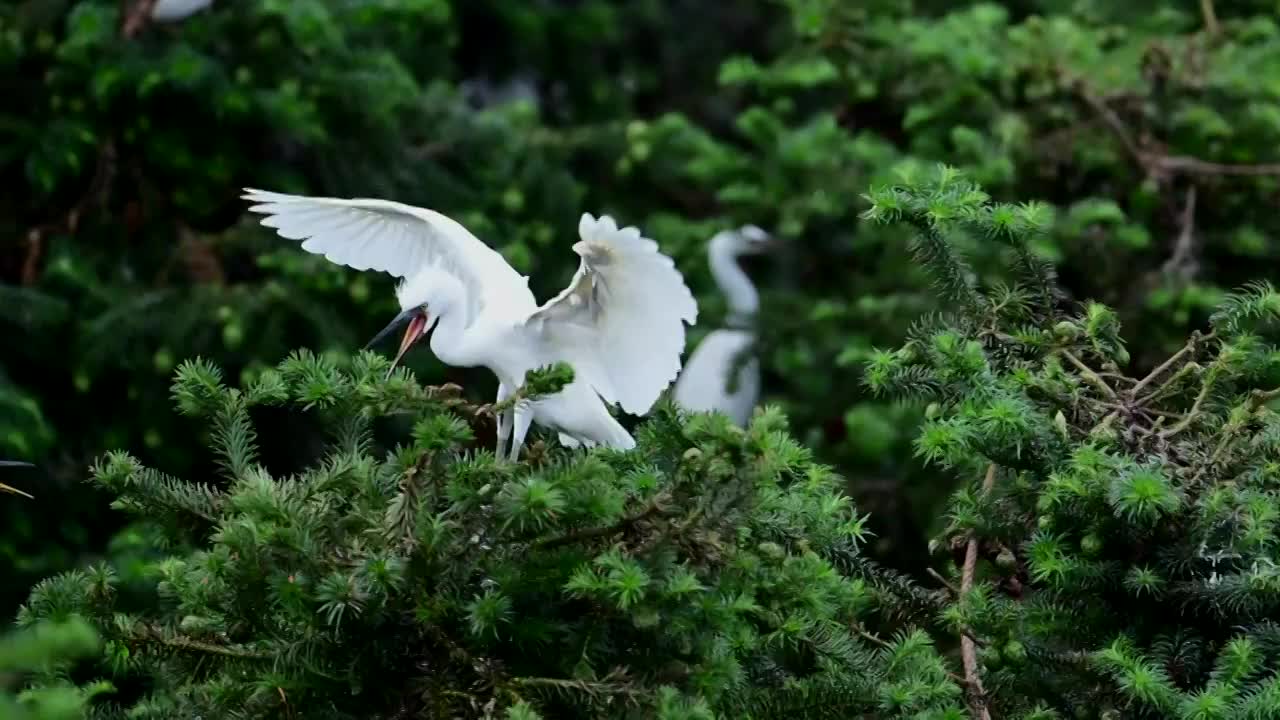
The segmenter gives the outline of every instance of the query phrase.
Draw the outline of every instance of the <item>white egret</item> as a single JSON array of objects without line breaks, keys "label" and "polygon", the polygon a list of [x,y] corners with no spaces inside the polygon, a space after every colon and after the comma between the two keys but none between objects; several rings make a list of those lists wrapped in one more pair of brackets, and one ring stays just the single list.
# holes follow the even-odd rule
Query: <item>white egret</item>
[{"label": "white egret", "polygon": [[[754,356],[745,359],[738,369],[736,378],[732,378],[735,359],[755,342],[754,322],[759,304],[758,291],[737,261],[743,256],[762,253],[777,245],[772,237],[760,228],[749,224],[737,230],[726,230],[714,236],[709,245],[708,254],[712,275],[728,303],[727,328],[718,329],[707,335],[690,356],[677,382],[674,393],[675,403],[688,410],[701,412],[719,410],[740,426],[746,425],[758,400],[761,382],[759,364]],[[729,388],[731,379],[735,380],[732,393]]]},{"label": "white egret", "polygon": [[151,9],[151,19],[157,22],[176,22],[184,19],[212,5],[213,0],[156,0]]},{"label": "white egret", "polygon": [[609,412],[606,402],[634,415],[645,414],[679,372],[686,330],[696,322],[697,305],[675,263],[634,227],[619,228],[611,217],[582,214],[579,225],[580,240],[571,247],[582,259],[567,289],[538,306],[525,277],[519,274],[495,251],[454,220],[434,211],[386,200],[309,197],[246,189],[245,199],[255,203],[249,210],[267,215],[261,222],[286,239],[303,240],[303,249],[354,269],[376,269],[403,278],[395,291],[402,311],[370,344],[406,322],[407,326],[393,368],[413,344],[434,329],[428,345],[439,360],[456,367],[486,367],[499,378],[498,402],[519,390],[529,370],[564,361],[574,368],[575,380],[557,394],[519,402],[499,418],[497,453],[510,440],[510,459],[517,458],[531,422],[555,429],[565,445],[605,446],[622,449],[634,448],[634,440]]}]

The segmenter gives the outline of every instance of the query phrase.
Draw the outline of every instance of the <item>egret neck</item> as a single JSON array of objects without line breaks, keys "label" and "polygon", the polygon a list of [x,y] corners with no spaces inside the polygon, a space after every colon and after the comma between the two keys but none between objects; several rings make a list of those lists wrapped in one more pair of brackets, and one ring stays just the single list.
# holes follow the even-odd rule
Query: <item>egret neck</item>
[{"label": "egret neck", "polygon": [[728,321],[734,324],[746,322],[756,314],[759,304],[758,292],[748,276],[738,263],[738,253],[734,245],[732,233],[722,233],[714,238],[708,253],[711,272],[717,284],[725,296],[730,310]]}]

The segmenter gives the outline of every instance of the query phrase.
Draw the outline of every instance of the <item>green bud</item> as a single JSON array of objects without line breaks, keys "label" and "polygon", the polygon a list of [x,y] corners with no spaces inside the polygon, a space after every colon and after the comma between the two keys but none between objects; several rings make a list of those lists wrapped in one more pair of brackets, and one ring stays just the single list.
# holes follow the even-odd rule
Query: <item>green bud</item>
[{"label": "green bud", "polygon": [[1011,662],[1020,662],[1026,658],[1026,650],[1022,643],[1016,640],[1012,640],[1005,644],[1003,650],[1003,656]]},{"label": "green bud", "polygon": [[235,321],[224,326],[222,334],[224,344],[230,349],[235,349],[243,342],[244,334],[242,326]]},{"label": "green bud", "polygon": [[1053,518],[1049,515],[1042,515],[1038,517],[1037,524],[1038,528],[1046,530],[1051,529],[1053,525]]},{"label": "green bud", "polygon": [[1007,548],[1003,548],[997,556],[996,561],[997,566],[1007,571],[1016,569],[1017,565],[1017,561],[1015,555]]},{"label": "green bud", "polygon": [[691,448],[683,452],[682,459],[687,462],[694,462],[700,459],[703,454],[702,450],[698,448]]},{"label": "green bud", "polygon": [[1130,354],[1127,349],[1123,347],[1119,347],[1114,354],[1114,357],[1117,363],[1121,366],[1127,365],[1130,360]]},{"label": "green bud", "polygon": [[936,402],[931,402],[927,407],[925,413],[926,418],[931,420],[936,418],[941,412],[941,406]]},{"label": "green bud", "polygon": [[1095,533],[1091,532],[1083,537],[1080,542],[1081,550],[1087,555],[1095,555],[1103,548],[1103,542],[1100,536]]},{"label": "green bud", "polygon": [[757,550],[765,557],[772,560],[778,560],[785,557],[785,550],[778,544],[774,542],[762,542],[757,546]]},{"label": "green bud", "polygon": [[632,621],[635,627],[642,629],[654,628],[660,624],[662,619],[660,614],[656,609],[646,607],[637,609],[632,616]]},{"label": "green bud", "polygon": [[1067,421],[1064,415],[1060,409],[1055,415],[1054,420],[1054,426],[1058,433],[1065,439],[1069,437]]},{"label": "green bud", "polygon": [[161,347],[153,356],[153,367],[161,374],[167,374],[174,368],[174,359],[172,354],[168,348]]},{"label": "green bud", "polygon": [[1076,340],[1080,335],[1080,329],[1075,323],[1068,321],[1060,321],[1054,327],[1054,334],[1060,339],[1067,341]]},{"label": "green bud", "polygon": [[219,320],[225,323],[231,320],[233,316],[233,311],[231,307],[227,305],[220,305],[216,312]]}]

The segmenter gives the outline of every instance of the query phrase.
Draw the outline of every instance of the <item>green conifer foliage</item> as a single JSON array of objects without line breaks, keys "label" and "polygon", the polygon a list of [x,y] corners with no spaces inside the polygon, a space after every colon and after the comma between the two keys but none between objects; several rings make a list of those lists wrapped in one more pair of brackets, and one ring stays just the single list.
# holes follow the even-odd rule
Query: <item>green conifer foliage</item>
[{"label": "green conifer foliage", "polygon": [[71,661],[93,654],[101,649],[99,639],[93,628],[82,618],[74,617],[62,622],[40,622],[29,628],[0,636],[0,716],[10,720],[75,720],[84,717],[88,704],[95,696],[111,692],[114,688],[103,680],[84,686],[77,686],[62,680],[55,680],[34,689],[14,694],[13,685],[35,671],[52,677],[56,668],[65,669]]},{"label": "green conifer foliage", "polygon": [[[420,386],[403,367],[386,379],[387,359],[367,352],[341,363],[300,351],[240,389],[228,386],[212,363],[192,360],[179,366],[171,392],[181,414],[204,422],[216,478],[208,483],[187,483],[116,451],[95,464],[91,482],[117,496],[114,506],[161,528],[169,550],[141,575],[154,596],[125,599],[114,570],[105,566],[53,577],[37,586],[18,617],[22,626],[80,615],[93,619],[106,641],[96,669],[120,689],[94,702],[94,717],[378,718],[425,717],[587,718],[844,717],[863,711],[884,716],[956,717],[962,690],[925,632],[905,626],[887,641],[863,628],[884,621],[903,583],[860,557],[865,521],[839,491],[839,479],[792,438],[779,412],[765,410],[745,432],[715,414],[682,419],[665,405],[637,430],[638,450],[571,452],[539,440],[519,464],[500,462],[475,443],[475,430],[501,409],[471,406],[453,386]],[[266,407],[289,411],[292,422],[316,423],[329,439],[304,465],[292,469],[266,467],[254,413]],[[522,398],[554,391],[572,377],[563,366],[533,376]],[[400,440],[388,448],[378,443],[387,434]]]},{"label": "green conifer foliage", "polygon": [[[952,495],[946,528],[933,546],[955,560],[955,601],[942,615],[961,639],[962,660],[974,708],[988,705],[996,718],[1055,711],[1105,717],[1258,718],[1280,714],[1280,501],[1276,441],[1280,418],[1270,404],[1280,393],[1280,353],[1272,343],[1280,295],[1263,283],[1231,295],[1212,317],[1209,332],[1192,334],[1185,346],[1149,372],[1134,376],[1115,312],[1099,303],[1061,303],[1049,273],[1026,249],[1053,221],[1045,206],[994,204],[978,186],[945,166],[930,182],[874,190],[868,220],[906,223],[918,231],[914,251],[955,311],[918,324],[904,346],[876,353],[866,368],[866,383],[875,392],[914,396],[930,403],[915,447],[920,458],[971,481]],[[1010,285],[977,282],[956,247],[963,239],[1001,244],[1018,279]]]}]

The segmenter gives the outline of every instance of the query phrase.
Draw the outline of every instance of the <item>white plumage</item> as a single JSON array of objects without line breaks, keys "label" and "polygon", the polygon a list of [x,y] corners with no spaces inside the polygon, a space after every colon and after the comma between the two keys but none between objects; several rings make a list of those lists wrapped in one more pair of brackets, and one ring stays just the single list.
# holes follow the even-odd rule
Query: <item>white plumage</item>
[{"label": "white plumage", "polygon": [[157,0],[151,8],[151,18],[158,22],[176,22],[184,19],[212,5],[213,0]]},{"label": "white plumage", "polygon": [[442,363],[462,367],[487,367],[499,378],[499,402],[521,386],[528,371],[563,360],[575,368],[575,381],[555,395],[519,403],[499,420],[498,453],[511,438],[510,457],[517,457],[531,422],[557,429],[564,444],[632,448],[635,441],[610,414],[605,403],[617,404],[630,414],[645,414],[679,372],[687,325],[696,323],[697,305],[672,260],[634,227],[619,228],[611,217],[583,214],[579,226],[580,241],[573,245],[581,263],[567,289],[539,307],[524,276],[518,274],[499,254],[453,220],[435,211],[385,200],[306,197],[248,189],[243,197],[255,203],[250,210],[267,215],[261,222],[285,238],[303,241],[302,248],[352,268],[380,270],[405,279],[396,290],[402,312],[387,328],[409,322],[397,361],[410,346],[434,327],[429,346]]},{"label": "white plumage", "polygon": [[755,334],[752,327],[759,303],[756,289],[738,263],[740,256],[762,253],[774,245],[772,238],[757,226],[746,226],[738,230],[719,233],[710,242],[708,253],[712,274],[728,302],[730,312],[729,323],[738,327],[718,329],[708,334],[691,355],[681,373],[674,392],[674,401],[684,409],[699,412],[718,411],[724,413],[737,425],[746,426],[759,399],[761,381],[758,360],[753,356],[746,357],[738,369],[732,392],[730,388],[735,360],[755,343]]}]

